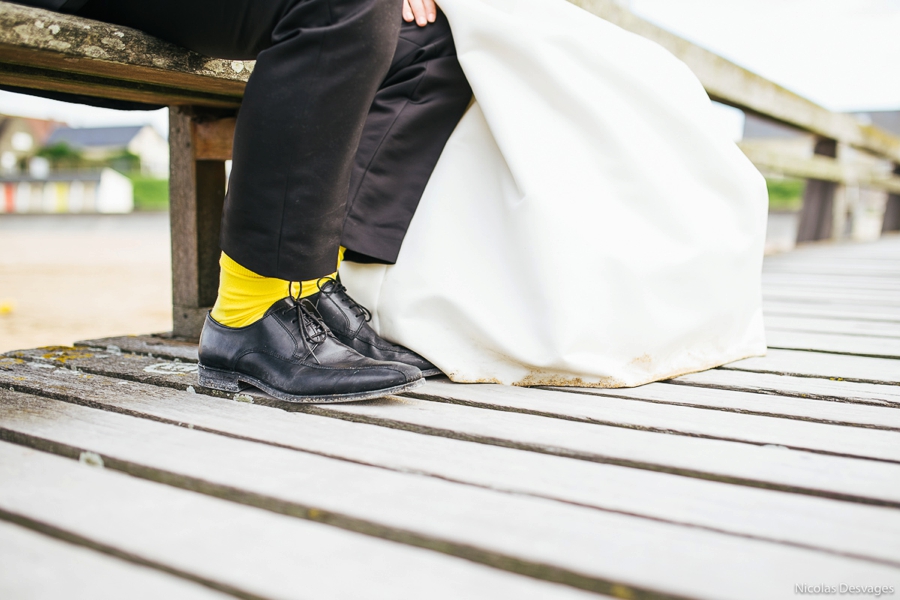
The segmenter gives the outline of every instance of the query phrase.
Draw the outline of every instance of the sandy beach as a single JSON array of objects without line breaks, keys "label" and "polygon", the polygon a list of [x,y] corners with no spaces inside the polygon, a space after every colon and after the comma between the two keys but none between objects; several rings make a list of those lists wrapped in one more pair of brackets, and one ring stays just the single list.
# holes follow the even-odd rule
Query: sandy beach
[{"label": "sandy beach", "polygon": [[136,213],[125,215],[0,215],[0,352],[49,345],[68,345],[77,340],[116,335],[160,332],[171,330],[170,248],[167,213]]}]

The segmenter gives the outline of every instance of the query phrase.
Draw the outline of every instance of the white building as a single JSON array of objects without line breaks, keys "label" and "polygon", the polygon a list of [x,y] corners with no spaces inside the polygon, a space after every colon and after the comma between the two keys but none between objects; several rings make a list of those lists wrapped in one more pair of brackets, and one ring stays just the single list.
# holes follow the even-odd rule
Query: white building
[{"label": "white building", "polygon": [[81,128],[60,127],[52,133],[46,143],[47,147],[63,143],[80,152],[84,158],[94,160],[107,160],[126,151],[139,157],[143,174],[167,179],[169,171],[169,153],[168,142],[151,125],[140,126]]},{"label": "white building", "polygon": [[99,170],[52,173],[42,177],[23,174],[0,175],[0,213],[130,213],[134,207],[132,182],[126,177],[111,168]]}]

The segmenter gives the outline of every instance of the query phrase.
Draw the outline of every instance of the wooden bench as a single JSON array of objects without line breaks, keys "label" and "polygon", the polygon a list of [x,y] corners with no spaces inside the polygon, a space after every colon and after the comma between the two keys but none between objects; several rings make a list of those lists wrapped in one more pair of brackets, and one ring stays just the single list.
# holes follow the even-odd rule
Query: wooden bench
[{"label": "wooden bench", "polygon": [[[218,239],[226,179],[224,162],[230,158],[235,115],[254,62],[212,59],[185,50],[133,30],[0,1],[0,84],[170,106],[172,268],[173,272],[173,330],[176,337],[197,338],[205,313],[214,302],[218,285]],[[769,172],[808,179],[800,227],[800,241],[841,237],[844,209],[836,205],[842,185],[860,185],[889,193],[883,231],[900,231],[900,139],[845,114],[831,112],[712,53],[640,19],[611,0],[572,0],[576,5],[665,46],[696,72],[712,99],[819,136],[815,156],[806,160],[746,150],[756,165]],[[895,175],[852,169],[835,159],[841,147],[853,147],[891,162]]]}]

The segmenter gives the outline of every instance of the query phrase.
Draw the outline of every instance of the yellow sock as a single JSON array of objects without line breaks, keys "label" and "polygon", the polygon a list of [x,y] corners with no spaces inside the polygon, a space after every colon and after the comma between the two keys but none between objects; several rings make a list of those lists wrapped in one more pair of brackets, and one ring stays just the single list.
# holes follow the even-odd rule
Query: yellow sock
[{"label": "yellow sock", "polygon": [[[289,295],[302,298],[310,296],[318,292],[318,279],[301,282],[290,282],[280,279],[261,276],[235,262],[223,252],[220,258],[220,280],[217,300],[211,312],[212,318],[220,324],[230,327],[244,327],[260,319],[273,304]],[[340,247],[337,266],[341,263],[345,249]],[[336,277],[335,272],[325,277]]]}]

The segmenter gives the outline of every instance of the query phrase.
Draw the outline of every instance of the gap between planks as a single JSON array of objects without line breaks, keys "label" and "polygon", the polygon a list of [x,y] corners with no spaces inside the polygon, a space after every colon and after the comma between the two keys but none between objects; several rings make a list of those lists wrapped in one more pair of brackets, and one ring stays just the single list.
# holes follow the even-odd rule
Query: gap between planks
[{"label": "gap between planks", "polygon": [[848,404],[859,404],[893,409],[900,408],[900,387],[878,384],[861,383],[850,381],[753,372],[738,370],[727,370],[721,369],[690,374],[662,382],[664,384],[738,391],[767,395],[776,395],[811,399]]}]

